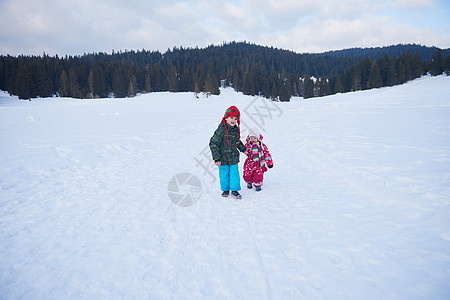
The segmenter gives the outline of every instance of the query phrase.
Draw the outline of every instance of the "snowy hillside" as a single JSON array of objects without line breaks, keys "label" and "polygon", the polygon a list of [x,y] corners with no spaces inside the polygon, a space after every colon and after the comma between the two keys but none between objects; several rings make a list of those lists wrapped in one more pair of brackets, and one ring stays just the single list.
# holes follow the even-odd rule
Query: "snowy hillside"
[{"label": "snowy hillside", "polygon": [[[295,99],[290,103],[276,103],[239,94],[225,88],[220,96],[196,99],[192,93],[161,93],[144,95],[131,99],[84,100],[62,99],[35,99],[29,103],[0,93],[0,299],[450,299],[450,77],[423,77],[402,86],[337,95],[309,100]],[[274,168],[266,173],[262,192],[247,189],[241,179],[243,200],[239,201],[220,197],[218,170],[211,163],[208,142],[229,105],[237,105],[242,114],[242,135],[251,127],[259,126],[274,160]],[[193,187],[175,180],[191,175]],[[241,176],[244,158],[241,154]]]}]

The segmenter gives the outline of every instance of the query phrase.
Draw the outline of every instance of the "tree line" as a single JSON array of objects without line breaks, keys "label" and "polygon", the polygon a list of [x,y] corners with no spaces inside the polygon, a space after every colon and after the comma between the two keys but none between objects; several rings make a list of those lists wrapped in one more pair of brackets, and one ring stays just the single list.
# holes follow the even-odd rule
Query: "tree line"
[{"label": "tree line", "polygon": [[437,75],[450,71],[450,54],[448,50],[415,45],[400,45],[380,48],[352,49],[315,54],[301,54],[271,47],[265,47],[243,42],[231,42],[216,46],[212,45],[202,49],[175,47],[164,52],[145,50],[87,54],[80,56],[51,57],[44,53],[42,56],[0,56],[0,89],[24,99],[55,96],[79,98],[133,97],[137,94],[163,91],[214,94],[220,94],[220,86],[229,86],[247,95],[260,96],[281,101],[288,101],[293,96],[301,96],[307,98],[401,84],[426,74]]}]

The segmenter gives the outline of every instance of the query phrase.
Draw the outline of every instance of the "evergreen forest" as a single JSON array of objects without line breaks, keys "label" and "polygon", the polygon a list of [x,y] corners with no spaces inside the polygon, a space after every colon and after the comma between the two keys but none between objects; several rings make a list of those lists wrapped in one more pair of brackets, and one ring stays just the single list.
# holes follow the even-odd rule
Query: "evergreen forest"
[{"label": "evergreen forest", "polygon": [[289,101],[293,95],[308,98],[401,84],[426,74],[437,75],[450,73],[450,49],[442,49],[411,44],[374,48],[357,48],[314,54],[301,54],[290,51],[243,42],[233,42],[220,45],[212,45],[201,49],[176,47],[163,53],[156,51],[123,51],[108,53],[99,53],[60,57],[44,54],[40,56],[17,56],[4,55],[0,56],[0,89],[23,99],[58,96],[84,99],[113,97],[120,98],[161,91],[203,93],[208,96],[220,94],[220,86],[229,86],[246,95],[260,96],[278,101]]}]

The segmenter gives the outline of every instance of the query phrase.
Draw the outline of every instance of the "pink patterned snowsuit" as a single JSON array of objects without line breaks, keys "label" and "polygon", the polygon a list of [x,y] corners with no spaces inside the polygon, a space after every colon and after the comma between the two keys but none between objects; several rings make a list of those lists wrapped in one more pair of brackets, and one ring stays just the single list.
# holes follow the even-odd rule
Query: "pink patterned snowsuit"
[{"label": "pink patterned snowsuit", "polygon": [[259,141],[252,145],[250,142],[250,133],[246,139],[247,156],[248,156],[244,162],[243,177],[246,183],[249,184],[253,183],[254,187],[261,187],[263,184],[263,173],[267,171],[267,167],[273,167],[273,162],[271,156],[266,145],[262,142],[263,136],[259,133]]}]

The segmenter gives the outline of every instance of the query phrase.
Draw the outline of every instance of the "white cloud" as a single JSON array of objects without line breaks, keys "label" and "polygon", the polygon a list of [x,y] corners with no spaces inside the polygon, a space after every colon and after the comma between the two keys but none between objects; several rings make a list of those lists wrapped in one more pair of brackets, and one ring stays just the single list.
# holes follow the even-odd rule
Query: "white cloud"
[{"label": "white cloud", "polygon": [[398,0],[394,2],[393,6],[395,6],[406,9],[421,9],[428,8],[432,7],[435,3],[435,1],[431,0]]},{"label": "white cloud", "polygon": [[[448,10],[447,6],[440,18],[418,17],[423,13],[434,14],[440,1],[423,0],[371,1],[361,0],[332,0],[319,2],[315,0],[238,0],[232,1],[204,0],[160,0],[152,1],[130,0],[126,1],[114,0],[3,0],[0,4],[0,54],[40,54],[44,51],[50,54],[80,54],[91,52],[108,52],[112,50],[143,49],[164,51],[175,46],[192,47],[203,47],[213,43],[218,44],[224,41],[245,40],[259,44],[284,48],[300,52],[321,51],[354,47],[380,46],[401,43],[418,43],[446,48],[450,46],[449,22],[442,17]],[[441,31],[434,30],[438,25]]]},{"label": "white cloud", "polygon": [[364,18],[353,20],[329,20],[324,22],[318,19],[313,20],[308,26],[298,27],[284,32],[280,34],[271,34],[264,37],[264,43],[271,41],[280,47],[290,49],[299,52],[323,52],[329,50],[335,50],[354,47],[376,47],[396,44],[401,43],[417,43],[432,46],[450,45],[450,36],[442,37],[429,30],[419,30],[414,28],[407,24],[396,24],[391,21],[389,17],[376,17],[364,16]]}]

